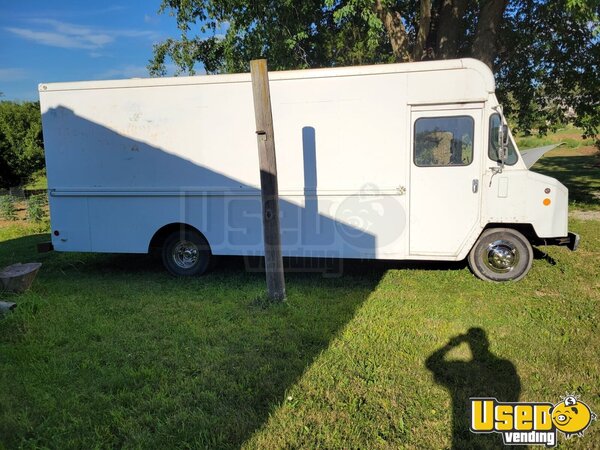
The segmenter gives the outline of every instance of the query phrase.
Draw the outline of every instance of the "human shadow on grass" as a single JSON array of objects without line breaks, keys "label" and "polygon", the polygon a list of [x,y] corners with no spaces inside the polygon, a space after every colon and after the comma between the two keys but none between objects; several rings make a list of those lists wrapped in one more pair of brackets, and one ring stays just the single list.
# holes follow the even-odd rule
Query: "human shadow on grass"
[{"label": "human shadow on grass", "polygon": [[[487,434],[475,434],[470,431],[470,398],[483,397],[495,398],[499,401],[506,402],[515,402],[519,400],[521,389],[521,381],[514,364],[508,360],[500,358],[492,353],[489,349],[489,343],[486,332],[480,328],[471,328],[465,333],[451,338],[446,345],[437,350],[426,359],[426,366],[433,374],[435,382],[445,388],[450,394],[452,401],[452,449],[503,448],[502,438],[495,433]],[[464,343],[468,345],[472,354],[472,359],[468,361],[446,359],[449,352]]]}]

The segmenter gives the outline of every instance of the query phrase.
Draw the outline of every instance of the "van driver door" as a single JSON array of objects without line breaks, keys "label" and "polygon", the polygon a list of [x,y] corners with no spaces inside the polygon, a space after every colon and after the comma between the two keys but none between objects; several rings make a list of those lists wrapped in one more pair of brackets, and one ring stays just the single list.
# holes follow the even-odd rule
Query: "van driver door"
[{"label": "van driver door", "polygon": [[482,130],[483,104],[462,104],[419,107],[412,106],[411,115],[411,150],[412,156],[410,176],[409,237],[409,250],[411,256],[458,256],[479,223],[481,188],[481,174],[483,137]]}]

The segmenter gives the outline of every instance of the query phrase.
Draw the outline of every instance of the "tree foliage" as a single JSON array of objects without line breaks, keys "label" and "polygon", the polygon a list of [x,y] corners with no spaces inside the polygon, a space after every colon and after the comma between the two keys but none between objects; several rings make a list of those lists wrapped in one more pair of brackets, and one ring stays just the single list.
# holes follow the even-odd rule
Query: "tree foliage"
[{"label": "tree foliage", "polygon": [[39,103],[35,102],[18,103],[9,101],[0,101],[0,187],[8,187],[15,186],[25,181],[30,175],[44,167],[44,159],[41,118]]},{"label": "tree foliage", "polygon": [[175,15],[182,39],[169,39],[156,45],[149,69],[153,75],[164,75],[166,61],[172,60],[181,72],[193,73],[199,62],[208,73],[248,71],[248,62],[254,58],[267,57],[271,69],[277,70],[422,60],[430,48],[435,59],[474,57],[488,64],[496,73],[499,97],[521,130],[538,129],[543,132],[551,124],[563,121],[575,112],[576,124],[584,127],[588,134],[595,134],[600,124],[599,95],[596,79],[600,55],[599,22],[600,0],[306,0],[301,2],[288,0],[164,0],[160,10]]},{"label": "tree foliage", "polygon": [[498,54],[496,69],[499,73],[498,84],[508,110],[525,131],[534,128],[545,131],[549,124],[561,122],[572,116],[575,124],[582,127],[588,135],[597,135],[600,124],[600,85],[597,81],[600,70],[600,43],[599,28],[600,2],[590,2],[583,0],[570,0],[542,2],[531,0],[524,0],[510,6],[509,13],[503,26],[501,45]]}]

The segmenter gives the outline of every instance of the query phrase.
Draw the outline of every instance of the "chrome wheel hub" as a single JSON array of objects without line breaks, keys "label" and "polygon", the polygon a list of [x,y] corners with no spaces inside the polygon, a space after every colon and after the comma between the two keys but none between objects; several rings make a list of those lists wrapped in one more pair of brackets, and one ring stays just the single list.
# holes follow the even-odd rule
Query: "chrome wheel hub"
[{"label": "chrome wheel hub", "polygon": [[193,267],[197,262],[199,257],[199,250],[196,244],[192,242],[188,241],[180,241],[173,249],[172,253],[172,257],[175,264],[181,268],[185,269],[189,269]]},{"label": "chrome wheel hub", "polygon": [[491,271],[498,273],[505,273],[509,272],[515,268],[519,261],[519,254],[515,245],[511,242],[504,240],[496,240],[488,245],[487,249],[484,249],[483,262]]}]

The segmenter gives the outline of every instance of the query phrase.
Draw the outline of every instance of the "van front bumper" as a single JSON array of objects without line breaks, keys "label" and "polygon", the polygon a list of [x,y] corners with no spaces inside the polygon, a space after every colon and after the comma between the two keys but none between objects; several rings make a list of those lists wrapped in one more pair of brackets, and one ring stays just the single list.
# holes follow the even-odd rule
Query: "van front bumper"
[{"label": "van front bumper", "polygon": [[572,232],[568,232],[568,236],[564,237],[554,238],[548,239],[544,239],[546,245],[551,245],[566,246],[570,251],[576,251],[579,246],[580,240],[580,236],[577,234]]}]

